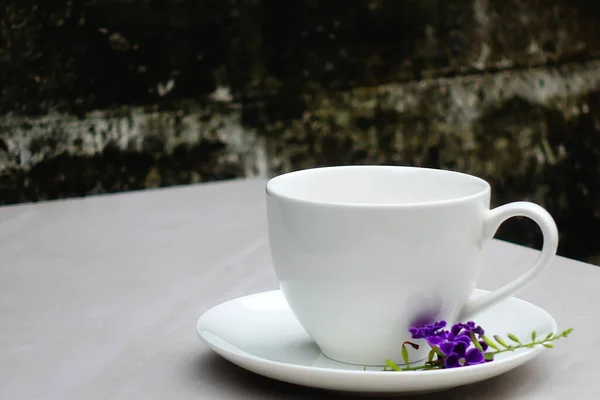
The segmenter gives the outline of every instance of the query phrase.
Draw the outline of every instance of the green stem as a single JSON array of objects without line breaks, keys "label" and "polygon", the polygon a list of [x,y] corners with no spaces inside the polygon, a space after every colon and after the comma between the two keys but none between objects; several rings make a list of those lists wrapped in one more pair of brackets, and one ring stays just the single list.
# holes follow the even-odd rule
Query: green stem
[{"label": "green stem", "polygon": [[424,365],[416,366],[413,367],[407,366],[405,368],[401,368],[402,371],[426,370],[433,369],[437,369],[441,368],[443,364],[442,360],[439,359],[434,361],[425,363]]},{"label": "green stem", "polygon": [[531,348],[537,345],[543,345],[546,343],[560,339],[562,337],[566,337],[561,334],[550,338],[531,342],[517,345],[487,353],[487,354],[491,354],[494,355],[502,353],[516,350],[522,348]]}]

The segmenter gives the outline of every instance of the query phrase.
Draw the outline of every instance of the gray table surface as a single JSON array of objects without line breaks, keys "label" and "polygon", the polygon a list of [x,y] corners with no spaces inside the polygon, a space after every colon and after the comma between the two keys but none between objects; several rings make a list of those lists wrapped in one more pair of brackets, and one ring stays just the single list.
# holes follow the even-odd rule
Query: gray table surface
[{"label": "gray table surface", "polygon": [[[213,354],[198,338],[194,326],[200,314],[216,304],[240,296],[278,287],[271,265],[266,232],[264,180],[244,180],[0,208],[0,399],[103,399],[151,399],[292,398],[338,398],[338,395],[277,382],[243,370]],[[528,364],[494,379],[443,393],[442,399],[536,399],[595,398],[600,392],[600,342],[594,338],[599,329],[600,267],[558,257],[542,276],[519,293],[519,297],[543,307],[555,317],[561,328],[575,327],[573,335]],[[493,289],[517,274],[536,257],[537,251],[495,240],[486,247],[487,264],[480,281],[480,288]]]}]

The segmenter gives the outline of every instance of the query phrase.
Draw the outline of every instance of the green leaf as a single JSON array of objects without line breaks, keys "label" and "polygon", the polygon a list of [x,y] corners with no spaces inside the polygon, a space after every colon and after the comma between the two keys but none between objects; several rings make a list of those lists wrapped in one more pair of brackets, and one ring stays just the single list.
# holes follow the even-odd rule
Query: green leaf
[{"label": "green leaf", "polygon": [[478,350],[483,351],[483,349],[481,345],[475,336],[474,332],[470,332],[470,336],[471,340],[474,345]]},{"label": "green leaf", "polygon": [[393,361],[389,360],[386,360],[386,364],[393,370],[395,371],[399,371],[401,370],[398,365],[396,365]]},{"label": "green leaf", "polygon": [[428,363],[431,363],[433,360],[434,355],[436,354],[435,349],[434,351],[433,349],[429,351],[428,358]]},{"label": "green leaf", "polygon": [[535,342],[537,335],[536,331],[534,331],[536,330],[532,331],[531,336],[531,341],[534,342]]},{"label": "green leaf", "polygon": [[499,348],[492,340],[485,336],[482,337],[482,338],[485,343],[490,347],[496,350],[500,350]]},{"label": "green leaf", "polygon": [[548,333],[548,334],[545,338],[544,340],[549,340],[553,335],[552,331],[551,333]]},{"label": "green leaf", "polygon": [[548,343],[543,343],[543,346],[549,348],[554,348],[554,346],[552,344]]},{"label": "green leaf", "polygon": [[573,329],[574,328],[569,328],[565,330],[561,333],[562,338],[563,337],[566,337],[572,333]]},{"label": "green leaf", "polygon": [[503,340],[500,336],[496,335],[494,335],[494,339],[502,346],[506,348],[510,348],[509,347]]},{"label": "green leaf", "polygon": [[443,358],[444,356],[444,354],[443,354],[438,346],[431,346],[432,350],[438,355],[438,358]]},{"label": "green leaf", "polygon": [[510,339],[516,343],[521,344],[520,340],[513,334],[512,333],[508,333],[507,335]]},{"label": "green leaf", "polygon": [[409,357],[407,348],[404,343],[402,346],[402,350],[401,351],[402,357],[406,366],[409,366]]}]

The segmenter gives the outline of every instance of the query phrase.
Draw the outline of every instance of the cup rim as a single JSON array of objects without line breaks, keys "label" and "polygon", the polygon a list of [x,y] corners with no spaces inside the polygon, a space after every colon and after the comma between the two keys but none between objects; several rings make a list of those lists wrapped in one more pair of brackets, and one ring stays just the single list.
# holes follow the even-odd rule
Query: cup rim
[{"label": "cup rim", "polygon": [[[481,196],[484,196],[492,191],[490,185],[486,180],[473,175],[457,171],[423,167],[402,166],[388,165],[349,165],[347,166],[334,166],[318,167],[302,169],[289,172],[278,175],[269,179],[265,185],[265,189],[267,196],[278,198],[291,202],[309,205],[344,207],[367,208],[403,208],[426,207],[447,205],[470,201]],[[462,196],[459,196],[446,199],[407,203],[358,203],[339,201],[329,201],[315,200],[291,196],[274,187],[278,181],[285,180],[295,176],[313,173],[318,170],[330,170],[333,169],[379,169],[383,170],[398,169],[412,170],[433,171],[437,173],[451,175],[459,175],[465,178],[482,184],[482,189],[474,193]]]}]

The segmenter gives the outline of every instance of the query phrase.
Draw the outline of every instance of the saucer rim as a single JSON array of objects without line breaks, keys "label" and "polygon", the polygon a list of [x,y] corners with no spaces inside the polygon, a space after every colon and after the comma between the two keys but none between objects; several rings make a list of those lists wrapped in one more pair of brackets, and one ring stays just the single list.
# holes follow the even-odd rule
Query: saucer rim
[{"label": "saucer rim", "polygon": [[[479,364],[461,368],[441,369],[422,371],[412,371],[408,374],[396,374],[381,370],[349,370],[317,366],[307,366],[271,360],[247,352],[228,342],[225,342],[237,351],[235,352],[222,347],[202,333],[200,325],[205,316],[218,307],[234,302],[240,301],[246,298],[269,293],[281,292],[280,288],[255,293],[242,296],[225,301],[211,307],[200,316],[196,324],[196,330],[199,337],[215,352],[225,358],[229,359],[225,354],[235,357],[241,357],[273,367],[281,367],[299,372],[321,372],[329,374],[347,376],[390,376],[397,379],[401,377],[421,379],[426,376],[429,381],[432,377],[476,372],[488,369],[500,369],[506,364],[512,365],[520,361],[519,366],[536,357],[548,348],[542,346],[537,346],[531,349],[525,348],[517,353],[507,352],[505,358],[489,363]],[[527,304],[535,308],[547,318],[552,323],[551,332],[554,334],[558,333],[558,326],[551,314],[544,309],[532,303],[512,295],[505,300],[514,299]],[[475,289],[473,294],[483,295],[490,292],[489,290]]]}]

